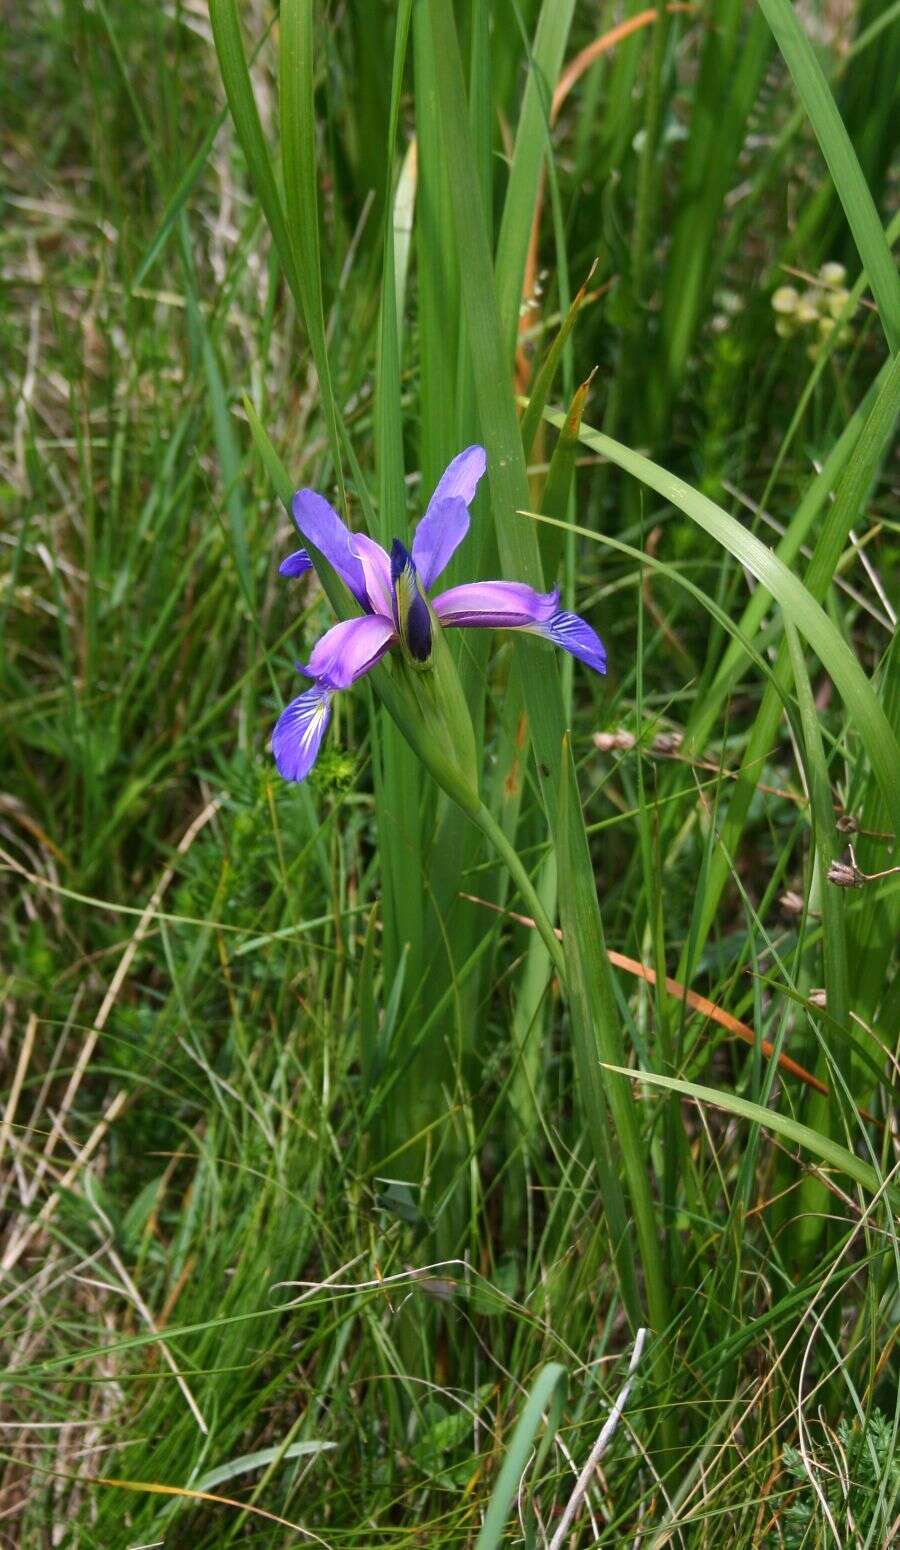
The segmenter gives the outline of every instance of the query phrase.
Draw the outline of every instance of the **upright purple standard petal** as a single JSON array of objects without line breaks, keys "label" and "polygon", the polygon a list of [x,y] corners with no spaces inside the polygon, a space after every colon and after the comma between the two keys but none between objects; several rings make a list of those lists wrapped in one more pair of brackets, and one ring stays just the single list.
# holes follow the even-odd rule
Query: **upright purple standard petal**
[{"label": "upright purple standard petal", "polygon": [[283,560],[279,566],[279,574],[286,577],[296,577],[312,569],[312,562],[305,548],[292,553]]},{"label": "upright purple standard petal", "polygon": [[433,600],[434,611],[446,626],[533,629],[545,626],[558,610],[559,593],[541,594],[522,582],[488,581],[465,584],[446,591]]},{"label": "upright purple standard petal", "polygon": [[448,466],[438,483],[429,503],[428,512],[436,502],[452,497],[462,499],[468,506],[473,499],[479,482],[485,471],[486,465],[486,451],[479,445],[472,445],[456,456]]},{"label": "upright purple standard petal", "polygon": [[298,782],[305,780],[314,764],[330,718],[331,691],[316,684],[289,704],[279,718],[272,735],[272,750],[279,773],[285,779]]},{"label": "upright purple standard petal", "polygon": [[371,668],[381,657],[396,637],[393,620],[378,614],[361,616],[335,624],[315,645],[308,664],[300,670],[329,688],[336,689],[346,688]]},{"label": "upright purple standard petal", "polygon": [[469,529],[469,511],[465,500],[455,495],[432,500],[426,513],[417,526],[412,545],[412,558],[423,587],[427,590],[444,570]]},{"label": "upright purple standard petal", "polygon": [[360,605],[368,612],[372,611],[368,598],[363,567],[353,547],[353,536],[338,514],[322,496],[310,489],[302,489],[293,496],[291,511],[295,522],[302,536],[325,556],[328,562],[345,583]]}]

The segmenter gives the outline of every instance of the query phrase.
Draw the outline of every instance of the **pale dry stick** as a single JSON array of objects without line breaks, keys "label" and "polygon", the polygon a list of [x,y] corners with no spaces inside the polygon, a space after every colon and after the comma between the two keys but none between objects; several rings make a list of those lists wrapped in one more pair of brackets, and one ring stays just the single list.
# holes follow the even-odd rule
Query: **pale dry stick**
[{"label": "pale dry stick", "polygon": [[0,1419],[0,1430],[9,1431],[37,1431],[58,1430],[71,1427],[90,1427],[95,1424],[93,1419],[77,1420],[67,1420],[48,1422],[11,1422]]},{"label": "pale dry stick", "polygon": [[878,573],[873,565],[863,544],[854,529],[849,528],[849,537],[854,550],[874,589],[890,621],[891,627],[896,628],[897,623],[897,615]]},{"label": "pale dry stick", "polygon": [[[525,1485],[528,1473],[538,1451],[533,1447],[526,1461],[518,1482],[516,1496],[516,1508],[520,1531],[523,1543],[527,1543],[527,1527],[525,1515]],[[532,1509],[541,1533],[542,1542],[546,1548],[547,1543],[542,1521],[537,1510],[536,1503],[532,1503]]]},{"label": "pale dry stick", "polygon": [[288,1302],[278,1305],[278,1311],[293,1309],[320,1291],[357,1292],[371,1290],[384,1290],[390,1287],[405,1284],[414,1285],[429,1276],[431,1272],[458,1266],[465,1269],[466,1261],[456,1257],[420,1267],[411,1267],[403,1271],[359,1282],[338,1282],[335,1278],[367,1256],[365,1251],[356,1255],[343,1266],[321,1281],[280,1281],[272,1284],[271,1290],[296,1287],[304,1288],[300,1295]]},{"label": "pale dry stick", "polygon": [[[21,490],[26,491],[29,487],[26,453],[26,432],[36,384],[40,345],[40,300],[34,300],[30,312],[28,341],[25,372],[15,407],[13,441],[15,464]],[[38,283],[43,279],[34,244],[28,243],[28,260],[29,276]]]},{"label": "pale dry stick", "polygon": [[[110,983],[97,1017],[81,1051],[47,1140],[36,1174],[38,1180],[48,1167],[66,1120],[104,1027],[126,979],[140,944],[150,928],[162,898],[177,870],[177,861],[173,861],[164,870],[125,950]],[[59,1204],[59,1190],[67,1188],[85,1165],[126,1101],[127,1092],[122,1088],[114,1097],[101,1120],[53,1193],[48,1197],[37,1216],[14,1243],[9,1244],[0,1265],[0,1270],[7,1271],[15,1265],[41,1226],[51,1218]],[[213,817],[225,799],[223,793],[208,802],[188,827],[176,850],[176,859],[187,852],[199,833]]]},{"label": "pale dry stick", "polygon": [[119,1089],[73,1162],[59,1181],[55,1190],[47,1199],[38,1214],[24,1230],[19,1238],[9,1244],[0,1264],[0,1272],[7,1272],[15,1266],[23,1253],[46,1222],[52,1218],[59,1204],[61,1192],[69,1189],[91,1157],[123,1108],[128,1096],[127,1089]]},{"label": "pale dry stick", "polygon": [[36,1015],[32,1013],[29,1017],[15,1072],[0,1131],[0,1161],[13,1125],[21,1091],[33,1048],[38,1022]]},{"label": "pale dry stick", "polygon": [[564,1539],[587,1493],[592,1477],[618,1426],[633,1385],[634,1377],[642,1355],[648,1332],[647,1327],[641,1327],[638,1331],[624,1384],[594,1445],[566,1506],[557,1529],[550,1544],[549,1550],[561,1550]]},{"label": "pale dry stick", "polygon": [[46,1305],[51,1294],[61,1285],[92,1265],[102,1256],[102,1246],[78,1261],[74,1267],[64,1267],[59,1260],[54,1261],[46,1260],[35,1274],[13,1286],[0,1300],[0,1310],[17,1300],[29,1301],[38,1305],[41,1297]]},{"label": "pale dry stick", "polygon": [[[38,1122],[45,1110],[47,1095],[54,1081],[59,1063],[85,987],[82,983],[77,989],[75,996],[55,1045],[46,1064],[38,1090],[32,1101],[30,1115],[7,1137],[16,1150],[13,1166],[4,1173],[0,1171],[0,1214],[4,1210],[15,1172],[17,1179],[22,1172],[17,1158],[27,1156],[32,1146],[32,1137],[38,1130]],[[20,1180],[20,1203],[22,1208],[27,1210],[34,1196],[28,1180]]]},{"label": "pale dry stick", "polygon": [[[62,1129],[106,1023],[126,979],[141,942],[149,930],[163,897],[177,870],[177,862],[172,862],[164,869],[147,905],[141,915],[108,987],[98,1014],[82,1048],[46,1143],[43,1156],[37,1168],[33,1184],[39,1180],[46,1169],[62,1133]],[[200,832],[216,813],[224,800],[221,794],[209,802],[191,823],[178,845],[175,857],[180,858],[187,852]]]}]

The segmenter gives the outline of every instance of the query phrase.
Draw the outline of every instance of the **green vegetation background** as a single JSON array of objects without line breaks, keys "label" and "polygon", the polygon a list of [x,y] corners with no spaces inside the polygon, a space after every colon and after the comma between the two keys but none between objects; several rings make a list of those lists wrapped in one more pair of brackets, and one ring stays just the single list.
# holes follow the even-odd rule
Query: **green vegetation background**
[{"label": "green vegetation background", "polygon": [[[652,1326],[626,1410],[565,1544],[887,1546],[898,1519],[897,1249],[890,1193],[892,1103],[897,1087],[895,656],[898,283],[882,228],[897,203],[898,6],[885,4],[636,6],[529,0],[340,4],[52,2],[7,16],[3,91],[0,497],[2,954],[0,1544],[20,1547],[547,1545],[624,1380],[639,1321]],[[334,616],[316,580],[280,581],[276,564],[297,543],[245,402],[249,400],[289,484],[319,487],[382,536],[407,530],[451,454],[484,439],[496,482],[479,499],[461,575],[542,571],[597,626],[610,652],[606,680],[500,637],[459,646],[491,812],[564,934],[564,975],[528,926],[474,899],[522,913],[522,898],[483,839],[436,796],[367,687],[341,697],[315,777],[302,789],[277,780],[267,738],[311,641]],[[753,1031],[753,1047],[661,986],[666,973]],[[604,37],[563,98],[552,106],[563,68]],[[246,51],[261,132],[241,113]],[[646,966],[659,983],[608,966],[606,948]],[[549,735],[557,716],[571,728],[572,765]],[[523,462],[514,409],[532,394]],[[776,1064],[759,1041],[797,1062],[817,1086]],[[536,205],[539,245],[524,277]]]}]

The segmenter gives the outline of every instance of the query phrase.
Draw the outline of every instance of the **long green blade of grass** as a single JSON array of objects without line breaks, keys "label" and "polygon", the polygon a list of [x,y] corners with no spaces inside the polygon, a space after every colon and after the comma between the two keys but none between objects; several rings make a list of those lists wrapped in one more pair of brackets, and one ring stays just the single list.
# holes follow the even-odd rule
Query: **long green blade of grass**
[{"label": "long green blade of grass", "polygon": [[[816,651],[841,694],[861,736],[890,811],[896,832],[900,834],[900,785],[896,776],[900,765],[900,747],[870,682],[844,639],[807,588],[773,552],[712,500],[657,464],[582,423],[580,439],[677,507],[720,543],[764,585]],[[895,421],[900,400],[900,364],[896,362],[883,391],[876,433],[880,439]],[[547,416],[551,423],[561,427],[565,417],[555,412]]]},{"label": "long green blade of grass", "polygon": [[516,338],[528,246],[543,161],[549,145],[549,125],[552,91],[558,77],[574,10],[574,0],[543,0],[535,36],[522,108],[519,118],[496,254],[497,301],[501,338],[511,357]]},{"label": "long green blade of grass", "polygon": [[[548,1363],[538,1375],[514,1430],[501,1469],[494,1486],[482,1526],[474,1550],[497,1550],[506,1540],[507,1521],[514,1497],[526,1470],[531,1465],[536,1475],[559,1427],[566,1399],[567,1377],[565,1368],[558,1363]],[[544,1420],[544,1411],[548,1411],[544,1432],[536,1451],[534,1440]]]},{"label": "long green blade of grass", "polygon": [[316,367],[337,477],[341,483],[341,442],[328,347],[326,342],[319,230],[316,127],[314,103],[313,57],[315,32],[313,0],[284,0],[280,11],[279,94],[281,121],[281,147],[287,232],[295,257],[295,268],[304,304],[304,318]]},{"label": "long green blade of grass", "polygon": [[626,1075],[636,1082],[643,1082],[728,1112],[768,1129],[784,1140],[803,1148],[828,1167],[851,1178],[874,1195],[886,1190],[890,1199],[900,1202],[900,1191],[894,1186],[887,1186],[874,1167],[859,1158],[847,1148],[792,1118],[726,1091],[655,1073],[616,1068],[619,1075]]}]

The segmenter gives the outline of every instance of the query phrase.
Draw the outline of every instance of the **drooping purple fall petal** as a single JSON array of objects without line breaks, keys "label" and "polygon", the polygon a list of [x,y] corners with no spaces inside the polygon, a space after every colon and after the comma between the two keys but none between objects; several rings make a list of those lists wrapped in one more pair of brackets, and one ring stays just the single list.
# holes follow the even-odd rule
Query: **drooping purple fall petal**
[{"label": "drooping purple fall petal", "polygon": [[565,650],[599,673],[606,672],[606,650],[593,628],[578,615],[559,609],[559,591],[542,594],[521,583],[494,581],[468,584],[447,590],[432,601],[434,610],[446,627],[518,628],[538,635]]},{"label": "drooping purple fall petal", "polygon": [[427,590],[448,565],[457,548],[468,532],[470,519],[466,501],[458,496],[449,496],[431,500],[427,511],[416,528],[412,546],[412,557],[422,585]]},{"label": "drooping purple fall petal", "polygon": [[371,668],[381,657],[396,637],[394,621],[379,614],[368,614],[340,622],[327,631],[316,644],[308,662],[301,670],[306,674],[331,689],[346,688]]},{"label": "drooping purple fall petal", "polygon": [[561,610],[556,612],[539,633],[599,673],[606,674],[607,656],[604,645],[592,627],[584,619],[573,613]]},{"label": "drooping purple fall petal", "polygon": [[290,703],[281,714],[272,735],[272,749],[277,768],[284,779],[299,782],[306,778],[315,762],[330,718],[331,691],[317,684]]},{"label": "drooping purple fall petal", "polygon": [[524,583],[500,581],[487,581],[464,584],[447,590],[433,600],[434,611],[445,625],[450,627],[515,628],[533,629],[547,624],[558,609],[559,591],[546,594],[539,593]]}]

